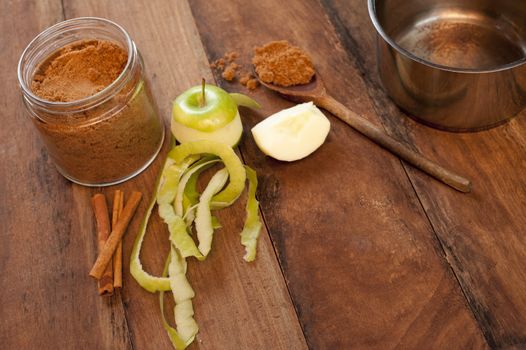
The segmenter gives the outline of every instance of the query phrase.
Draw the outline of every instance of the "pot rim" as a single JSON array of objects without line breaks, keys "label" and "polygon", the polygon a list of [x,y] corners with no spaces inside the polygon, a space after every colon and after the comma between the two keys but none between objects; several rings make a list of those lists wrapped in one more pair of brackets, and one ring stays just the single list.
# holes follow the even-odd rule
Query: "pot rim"
[{"label": "pot rim", "polygon": [[378,0],[368,0],[368,10],[370,18],[378,34],[392,47],[405,56],[413,60],[429,67],[445,71],[457,73],[479,74],[482,73],[494,73],[509,70],[520,66],[526,64],[526,55],[521,59],[502,65],[500,65],[492,69],[459,68],[436,64],[422,58],[412,53],[398,45],[390,36],[386,34],[376,15],[376,4]]}]

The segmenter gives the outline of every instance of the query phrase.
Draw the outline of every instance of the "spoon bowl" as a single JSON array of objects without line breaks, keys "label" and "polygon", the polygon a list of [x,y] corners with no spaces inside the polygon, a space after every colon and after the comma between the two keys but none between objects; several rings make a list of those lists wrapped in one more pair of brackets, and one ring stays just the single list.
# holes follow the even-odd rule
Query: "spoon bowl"
[{"label": "spoon bowl", "polygon": [[307,102],[312,101],[326,95],[326,89],[323,82],[319,76],[319,74],[315,74],[309,83],[301,85],[290,86],[288,87],[284,87],[265,82],[259,78],[257,74],[254,69],[254,75],[258,80],[260,84],[271,90],[276,92],[286,99],[295,102]]}]

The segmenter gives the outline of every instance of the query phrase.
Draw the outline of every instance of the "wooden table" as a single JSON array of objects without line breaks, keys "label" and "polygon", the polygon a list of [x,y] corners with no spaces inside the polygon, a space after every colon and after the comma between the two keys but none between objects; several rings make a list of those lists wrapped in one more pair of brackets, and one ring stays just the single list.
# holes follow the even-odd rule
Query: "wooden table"
[{"label": "wooden table", "polygon": [[[368,17],[365,0],[284,1],[280,0],[241,1],[211,0],[136,1],[50,0],[42,1],[2,1],[0,14],[1,95],[0,266],[0,349],[170,349],[170,344],[160,322],[157,296],[145,291],[132,279],[125,263],[124,290],[111,298],[100,298],[88,271],[97,254],[90,198],[97,190],[111,195],[116,188],[141,190],[149,197],[163,157],[140,176],[122,185],[96,190],[71,184],[59,175],[24,111],[17,86],[16,63],[23,49],[38,32],[62,20],[84,15],[110,18],[127,28],[141,50],[159,110],[168,126],[171,100],[204,77],[230,91],[246,91],[238,84],[225,83],[208,64],[231,49],[241,53],[240,62],[248,66],[253,47],[273,39],[287,39],[309,52],[326,81],[329,92],[346,105],[426,156],[471,178],[475,187],[471,194],[461,194],[437,182],[394,157],[328,114],[333,128],[324,146],[305,160],[287,164],[265,157],[256,147],[249,131],[259,120],[292,104],[261,88],[252,94],[264,107],[259,111],[242,110],[246,133],[239,148],[244,161],[258,171],[260,182],[259,197],[265,225],[254,264],[244,263],[238,235],[244,216],[244,200],[219,214],[223,229],[216,234],[212,253],[204,263],[189,263],[189,278],[197,294],[194,305],[201,331],[191,349],[480,349],[487,348],[524,349],[526,341],[526,116],[519,116],[504,125],[485,132],[457,134],[438,131],[414,122],[397,109],[382,90],[375,67],[375,33]],[[155,217],[142,255],[147,269],[159,274],[168,248],[167,229]],[[125,262],[128,258],[140,219],[136,216],[125,238]],[[137,211],[144,213],[145,199]]]}]

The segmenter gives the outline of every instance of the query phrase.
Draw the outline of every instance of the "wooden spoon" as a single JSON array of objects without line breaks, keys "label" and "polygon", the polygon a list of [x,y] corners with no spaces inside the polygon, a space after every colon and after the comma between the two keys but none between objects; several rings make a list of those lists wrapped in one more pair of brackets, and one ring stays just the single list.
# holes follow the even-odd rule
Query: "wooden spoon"
[{"label": "wooden spoon", "polygon": [[407,146],[383,132],[382,130],[367,120],[354,113],[328,94],[322,80],[317,73],[308,84],[287,87],[283,87],[267,83],[261,80],[255,71],[254,73],[261,84],[269,89],[278,93],[287,99],[296,102],[307,102],[311,101],[316,105],[328,111],[377,144],[409,163],[438,180],[459,191],[467,193],[471,191],[471,182],[467,179],[435,163],[412,150]]}]

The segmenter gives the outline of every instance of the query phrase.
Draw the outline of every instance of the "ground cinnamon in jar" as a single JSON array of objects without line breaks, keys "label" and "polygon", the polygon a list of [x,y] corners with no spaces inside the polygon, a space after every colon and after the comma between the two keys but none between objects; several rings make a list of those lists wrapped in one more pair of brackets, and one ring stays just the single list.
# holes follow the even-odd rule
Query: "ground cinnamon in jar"
[{"label": "ground cinnamon in jar", "polygon": [[[47,110],[33,109],[33,120],[47,146],[50,155],[63,175],[75,182],[88,185],[105,185],[118,182],[130,177],[141,171],[155,156],[160,148],[164,135],[164,127],[158,117],[150,95],[143,78],[143,69],[136,51],[129,62],[127,51],[116,43],[106,40],[90,39],[73,42],[50,54],[37,68],[30,86],[33,94],[51,103]],[[76,107],[68,108],[54,103],[73,103]]]},{"label": "ground cinnamon in jar", "polygon": [[314,67],[310,58],[302,49],[291,45],[286,40],[281,41],[273,41],[268,43],[261,47],[256,47],[254,51],[254,56],[252,62],[259,77],[263,82],[283,86],[287,86],[300,85],[309,83],[315,73]]},{"label": "ground cinnamon in jar", "polygon": [[31,87],[33,93],[45,100],[56,102],[66,102],[78,100],[95,94],[113,82],[123,70],[128,58],[127,54],[124,49],[112,42],[100,40],[86,40],[65,46],[47,59],[34,77]]}]

